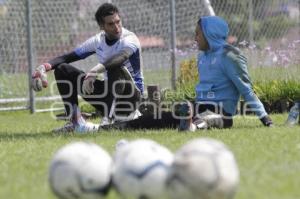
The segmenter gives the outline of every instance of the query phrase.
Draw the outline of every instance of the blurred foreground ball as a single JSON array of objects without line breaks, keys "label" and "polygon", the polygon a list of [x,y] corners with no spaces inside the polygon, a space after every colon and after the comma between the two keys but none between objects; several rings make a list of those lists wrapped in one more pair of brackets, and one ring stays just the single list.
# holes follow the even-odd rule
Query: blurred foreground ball
[{"label": "blurred foreground ball", "polygon": [[99,146],[93,143],[79,142],[75,142],[64,146],[58,150],[52,159],[49,170],[49,182],[53,191],[59,198],[66,199],[92,199],[101,198],[105,196],[110,188],[111,182],[112,160],[109,154]]},{"label": "blurred foreground ball", "polygon": [[151,140],[141,139],[128,142],[120,147],[117,148],[114,158],[115,164],[114,163],[113,183],[120,194],[122,198],[139,199],[145,198],[150,199],[161,198],[165,198],[166,194],[165,184],[168,173],[173,160],[173,154],[165,147]]},{"label": "blurred foreground ball", "polygon": [[167,183],[169,195],[173,199],[229,199],[233,198],[237,189],[239,182],[239,170],[234,155],[222,142],[208,138],[204,138],[200,139],[196,139],[189,142],[183,146],[175,153],[174,162],[168,177]]}]

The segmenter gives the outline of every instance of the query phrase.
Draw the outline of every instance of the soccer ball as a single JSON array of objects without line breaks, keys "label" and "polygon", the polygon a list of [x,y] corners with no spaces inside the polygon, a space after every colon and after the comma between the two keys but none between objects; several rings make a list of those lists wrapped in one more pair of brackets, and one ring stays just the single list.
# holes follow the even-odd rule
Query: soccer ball
[{"label": "soccer ball", "polygon": [[138,199],[143,198],[151,199],[158,198],[165,198],[165,181],[168,175],[169,169],[172,163],[173,159],[173,154],[165,147],[151,140],[143,139],[139,139],[127,143],[117,148],[114,158],[114,162],[113,183],[117,191],[125,198],[134,198]]},{"label": "soccer ball", "polygon": [[124,139],[120,139],[116,144],[115,146],[115,150],[119,150],[119,148],[124,146],[124,145],[128,144],[128,140]]},{"label": "soccer ball", "polygon": [[49,183],[53,191],[59,198],[68,199],[87,199],[102,198],[107,194],[111,184],[112,160],[109,154],[99,146],[93,143],[81,142],[75,142],[64,146],[56,152],[50,164],[49,173]]},{"label": "soccer ball", "polygon": [[167,187],[170,198],[175,199],[230,199],[234,197],[239,181],[239,170],[233,154],[222,142],[208,138],[199,138],[189,142],[183,146],[175,153],[174,160],[172,167],[167,180]]}]

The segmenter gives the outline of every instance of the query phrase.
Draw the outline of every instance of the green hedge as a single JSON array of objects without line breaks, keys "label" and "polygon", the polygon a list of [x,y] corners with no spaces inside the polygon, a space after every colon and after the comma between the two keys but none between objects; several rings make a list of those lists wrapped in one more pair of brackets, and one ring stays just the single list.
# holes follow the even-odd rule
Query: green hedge
[{"label": "green hedge", "polygon": [[[266,81],[265,79],[260,80],[256,80],[253,84],[253,88],[255,92],[260,99],[263,102],[271,105],[280,101],[284,100],[289,101],[293,101],[300,100],[300,82],[295,79],[283,79],[277,78],[280,80],[270,80]],[[187,99],[190,100],[195,100],[195,86],[199,81],[197,68],[195,58],[194,59],[188,60],[183,61],[180,65],[180,72],[177,83],[177,91],[167,90],[163,91],[163,100],[170,101],[178,101]],[[265,70],[266,76],[267,76],[269,72]],[[270,70],[276,70],[275,67]]]},{"label": "green hedge", "polygon": [[281,100],[292,101],[299,100],[300,98],[300,82],[298,82],[294,80],[272,80],[274,81],[262,82],[255,82],[254,85],[254,89],[258,97],[263,101],[270,104],[274,103]]}]

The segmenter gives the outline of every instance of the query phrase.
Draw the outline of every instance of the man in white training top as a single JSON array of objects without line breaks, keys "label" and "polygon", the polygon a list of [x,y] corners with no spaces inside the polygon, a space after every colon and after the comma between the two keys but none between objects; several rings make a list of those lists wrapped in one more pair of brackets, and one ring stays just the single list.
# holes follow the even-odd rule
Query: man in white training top
[{"label": "man in white training top", "polygon": [[[89,132],[98,130],[98,125],[93,124],[84,120],[78,107],[78,95],[91,104],[98,110],[103,113],[104,117],[109,117],[111,120],[119,106],[128,115],[135,112],[137,105],[144,90],[144,84],[142,70],[141,48],[140,43],[136,35],[128,30],[123,28],[118,8],[112,4],[105,3],[100,6],[95,14],[95,18],[101,30],[101,32],[90,38],[78,46],[73,51],[61,56],[59,56],[37,67],[33,73],[32,86],[35,91],[41,91],[42,87],[46,88],[48,83],[47,80],[46,72],[53,70],[57,84],[58,90],[64,103],[66,114],[70,119],[68,123],[62,127],[54,131],[59,132],[69,132],[73,131],[82,132]],[[97,56],[99,63],[86,73],[69,64],[70,63],[83,59],[94,54]],[[101,80],[97,78],[102,72],[106,78]]]}]

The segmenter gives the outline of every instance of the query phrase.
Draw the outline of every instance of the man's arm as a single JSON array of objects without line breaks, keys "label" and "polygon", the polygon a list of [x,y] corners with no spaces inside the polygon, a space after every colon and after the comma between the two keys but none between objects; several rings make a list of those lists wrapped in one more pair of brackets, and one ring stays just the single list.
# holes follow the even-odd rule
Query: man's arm
[{"label": "man's arm", "polygon": [[121,67],[124,63],[125,61],[129,59],[129,57],[133,54],[133,50],[129,48],[126,48],[119,53],[115,55],[110,58],[103,64],[100,63],[95,66],[86,74],[85,79],[82,86],[84,95],[85,94],[90,94],[94,91],[94,87],[93,85],[96,79],[97,74],[105,72],[107,70],[116,69],[114,68]]},{"label": "man's arm", "polygon": [[[36,68],[32,75],[33,78],[40,78],[41,76],[45,76],[46,79],[46,77],[45,73],[48,71],[55,69],[56,69],[57,66],[63,63],[68,63],[80,60],[81,59],[83,59],[77,55],[74,51],[73,51],[69,53],[55,58],[46,63],[44,63],[40,65],[37,67]],[[45,85],[44,87],[46,87]]]},{"label": "man's arm", "polygon": [[[95,52],[95,51],[97,43],[97,36],[93,36],[74,49],[74,50],[68,53],[61,56],[56,57],[53,59],[52,59],[47,63],[45,63],[51,66],[50,70],[51,69],[56,69],[57,66],[63,63],[69,63],[74,62],[79,60],[84,59],[89,56],[96,53]],[[49,72],[49,67],[45,67],[47,72],[48,70]]]},{"label": "man's arm", "polygon": [[113,56],[106,61],[103,65],[105,66],[106,70],[114,69],[114,68],[122,66],[125,61],[129,59],[129,57],[133,54],[133,50],[129,48],[127,48],[123,50],[119,53]]},{"label": "man's arm", "polygon": [[252,83],[248,74],[247,67],[247,62],[245,57],[239,54],[236,54],[232,52],[228,52],[226,56],[225,67],[225,72],[228,77],[229,77],[241,94],[246,102],[250,104],[248,105],[255,111],[257,115],[264,125],[269,126],[273,123],[272,122],[267,113],[263,105],[254,92],[254,91],[252,87]]},{"label": "man's arm", "polygon": [[36,91],[41,91],[43,86],[45,89],[48,85],[46,72],[57,68],[57,66],[63,63],[68,63],[80,60],[85,58],[95,53],[95,46],[97,42],[97,37],[95,36],[90,38],[79,46],[73,51],[61,56],[59,56],[51,60],[47,63],[44,63],[38,66],[35,70],[32,75],[32,88]]},{"label": "man's arm", "polygon": [[116,69],[114,68],[123,66],[124,62],[129,59],[129,58],[133,53],[132,49],[128,48],[126,48],[119,53],[115,55],[110,58],[104,63],[102,64],[100,63],[95,66],[88,72],[87,76],[91,75],[92,74],[98,74],[103,72],[107,70]]},{"label": "man's arm", "polygon": [[69,63],[77,61],[81,59],[81,57],[79,57],[73,50],[72,52],[65,54],[61,56],[57,57],[53,59],[48,62],[52,67],[51,69],[54,69],[59,65],[63,63]]},{"label": "man's arm", "polygon": [[79,57],[74,51],[69,53],[55,58],[51,60],[47,63],[44,63],[35,68],[35,70],[32,75],[32,88],[36,91],[41,91],[44,86],[45,89],[48,85],[47,77],[46,72],[52,70],[56,69],[57,66],[63,63],[68,63],[76,61],[81,59],[83,58]]}]

